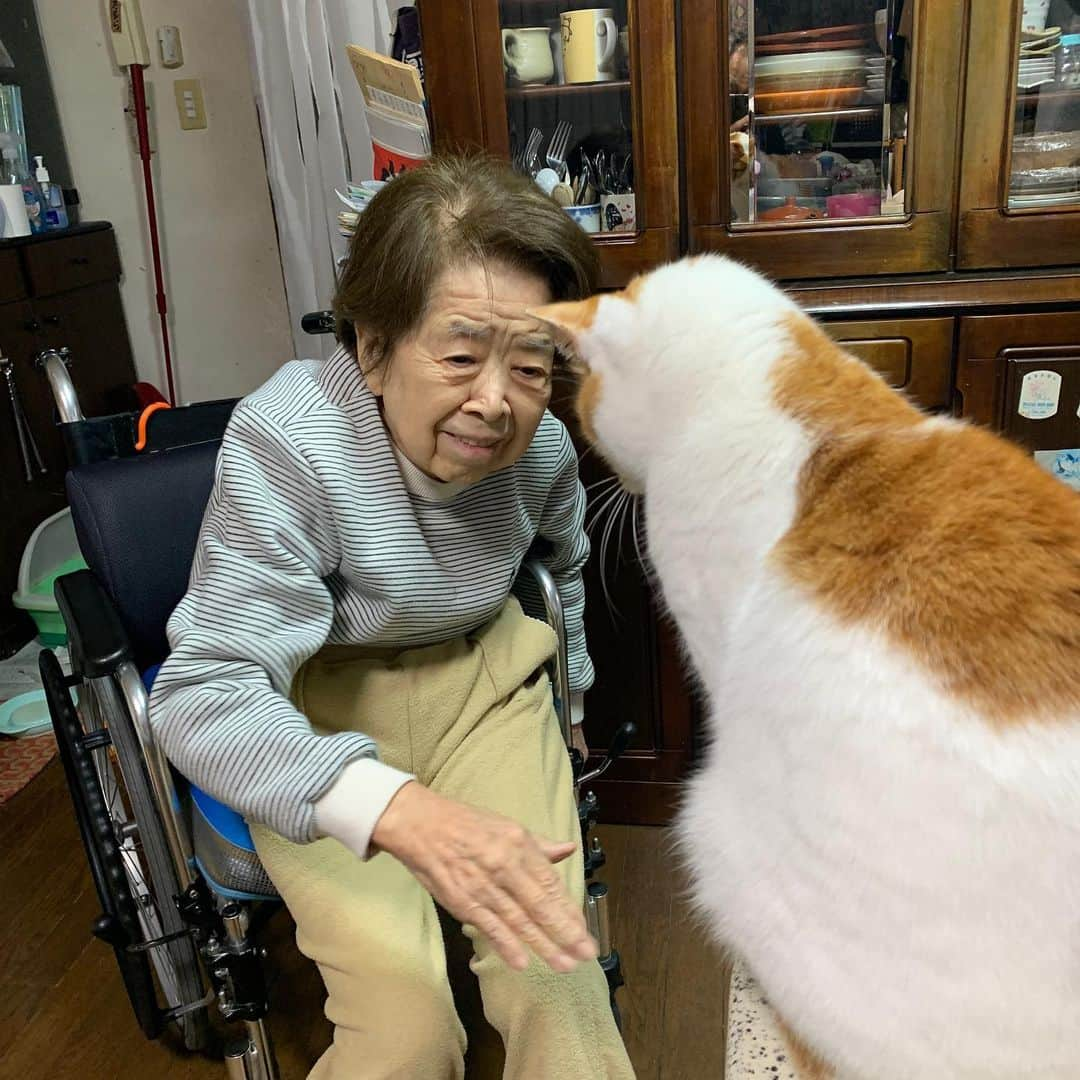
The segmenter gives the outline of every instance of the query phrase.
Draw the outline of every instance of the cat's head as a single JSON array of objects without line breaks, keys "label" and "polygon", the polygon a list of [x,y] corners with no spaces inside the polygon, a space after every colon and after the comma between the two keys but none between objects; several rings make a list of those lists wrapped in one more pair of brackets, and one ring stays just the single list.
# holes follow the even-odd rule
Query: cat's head
[{"label": "cat's head", "polygon": [[748,329],[774,326],[779,315],[795,307],[789,299],[760,276],[737,263],[718,256],[698,256],[667,265],[635,279],[622,291],[595,295],[585,300],[547,305],[530,312],[547,324],[578,379],[576,407],[583,431],[631,491],[643,492],[649,463],[662,446],[706,409],[711,420],[722,423],[724,409],[737,410],[746,381]]}]

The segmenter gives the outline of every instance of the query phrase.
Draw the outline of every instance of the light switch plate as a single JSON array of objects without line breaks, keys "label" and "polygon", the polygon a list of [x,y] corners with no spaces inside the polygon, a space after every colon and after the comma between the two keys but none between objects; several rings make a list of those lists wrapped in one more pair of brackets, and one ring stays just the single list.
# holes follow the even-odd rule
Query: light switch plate
[{"label": "light switch plate", "polygon": [[183,65],[183,53],[179,27],[169,25],[159,26],[157,33],[160,58],[163,66],[167,68],[177,68]]},{"label": "light switch plate", "polygon": [[174,81],[174,89],[181,130],[189,130],[206,129],[207,121],[201,83],[199,79],[184,79]]}]

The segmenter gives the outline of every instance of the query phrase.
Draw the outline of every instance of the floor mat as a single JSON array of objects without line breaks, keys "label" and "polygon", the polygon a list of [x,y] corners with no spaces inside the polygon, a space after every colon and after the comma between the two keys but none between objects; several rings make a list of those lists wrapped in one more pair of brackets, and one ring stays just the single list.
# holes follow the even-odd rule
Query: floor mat
[{"label": "floor mat", "polygon": [[793,1063],[790,1049],[779,1027],[775,1013],[764,997],[761,988],[741,961],[735,959],[730,984],[725,1080],[805,1080],[805,1073]]},{"label": "floor mat", "polygon": [[[7,801],[39,774],[58,752],[52,732],[47,732],[41,735],[16,739],[0,736],[0,805]],[[18,653],[0,662],[0,703],[23,693],[42,688],[37,665],[41,647],[36,641],[28,644]],[[65,671],[68,660],[66,648],[55,649]]]},{"label": "floor mat", "polygon": [[0,739],[0,806],[21,790],[48,765],[58,751],[54,736],[50,731],[41,735],[17,739],[5,738]]}]

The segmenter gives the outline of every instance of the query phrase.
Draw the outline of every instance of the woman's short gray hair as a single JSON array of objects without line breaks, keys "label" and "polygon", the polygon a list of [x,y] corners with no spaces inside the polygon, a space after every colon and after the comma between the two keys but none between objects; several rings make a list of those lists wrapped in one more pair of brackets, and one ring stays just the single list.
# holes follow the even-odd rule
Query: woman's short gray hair
[{"label": "woman's short gray hair", "polygon": [[333,302],[337,339],[369,366],[383,364],[399,341],[421,323],[435,282],[447,269],[471,263],[500,262],[535,275],[546,282],[554,300],[583,298],[596,290],[599,274],[599,259],[590,237],[530,179],[488,155],[443,155],[397,177],[380,190],[361,214]]}]

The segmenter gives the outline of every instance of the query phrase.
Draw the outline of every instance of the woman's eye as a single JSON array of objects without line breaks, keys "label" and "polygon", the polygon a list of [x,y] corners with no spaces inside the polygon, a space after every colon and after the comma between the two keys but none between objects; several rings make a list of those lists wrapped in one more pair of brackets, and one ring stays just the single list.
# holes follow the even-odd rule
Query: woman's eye
[{"label": "woman's eye", "polygon": [[546,379],[547,375],[546,369],[538,367],[520,367],[516,370],[523,376],[531,380],[541,380]]},{"label": "woman's eye", "polygon": [[452,356],[447,358],[447,362],[453,366],[458,367],[464,367],[472,365],[475,361],[473,357],[469,355],[459,355],[457,356]]}]

